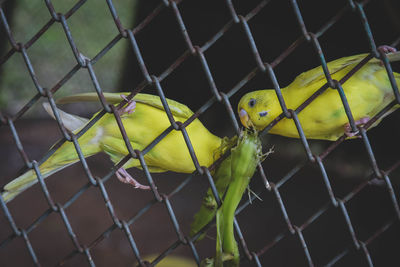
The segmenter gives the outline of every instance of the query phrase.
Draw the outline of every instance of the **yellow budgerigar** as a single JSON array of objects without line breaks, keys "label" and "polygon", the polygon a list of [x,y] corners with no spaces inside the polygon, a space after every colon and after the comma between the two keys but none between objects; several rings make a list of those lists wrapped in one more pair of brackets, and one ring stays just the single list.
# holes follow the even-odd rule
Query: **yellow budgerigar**
[{"label": "yellow budgerigar", "polygon": [[[121,111],[121,119],[133,149],[142,150],[171,125],[159,97],[146,94],[137,94]],[[173,130],[147,153],[144,158],[150,172],[157,172],[172,171],[186,173],[194,172],[195,167],[184,139],[180,131]],[[113,162],[117,163],[129,154],[113,114],[106,114],[85,133],[78,139],[83,155],[87,157],[103,151],[108,154]],[[209,132],[199,120],[195,119],[186,129],[200,166],[210,166],[219,156],[222,139]],[[40,166],[41,174],[46,177],[78,161],[78,155],[72,142],[66,142]],[[32,169],[20,176],[3,187],[2,198],[7,202],[29,187],[38,182],[36,175]],[[117,171],[116,175],[121,182],[129,183],[139,188],[148,189],[148,186],[141,185],[128,174],[125,169],[133,167],[141,167],[139,159],[130,159],[124,166]],[[65,127],[74,132],[79,131],[89,120],[58,110]],[[187,106],[172,100],[166,99],[175,120],[185,122],[193,113]],[[86,101],[99,101],[96,94],[88,93],[67,97],[58,102],[64,103]],[[105,98],[109,103],[118,104],[128,93],[117,94],[105,93]],[[49,104],[45,103],[44,108],[54,117]]]},{"label": "yellow budgerigar", "polygon": [[[364,124],[395,99],[394,93],[384,66],[380,60],[373,58],[345,82],[342,86],[357,126]],[[328,88],[299,113],[298,117],[306,137],[311,139],[336,140],[345,133],[348,138],[353,136],[338,90]],[[248,128],[253,127],[261,131],[274,119],[281,114],[282,110],[274,90],[260,90],[248,93],[241,98],[238,107],[239,116],[243,125]],[[282,94],[288,109],[295,109],[326,83],[326,79],[321,66],[300,74],[288,87],[282,89]],[[361,54],[335,60],[327,64],[332,79],[339,81],[362,60],[368,55]],[[299,138],[298,132],[293,120],[284,118],[270,129],[269,133],[290,137]],[[389,61],[400,61],[400,53],[393,48],[384,45],[381,49],[386,52]],[[393,73],[398,86],[400,86],[400,73]],[[382,117],[388,115],[399,107],[398,103]],[[379,120],[371,126],[375,126],[381,121]]]}]

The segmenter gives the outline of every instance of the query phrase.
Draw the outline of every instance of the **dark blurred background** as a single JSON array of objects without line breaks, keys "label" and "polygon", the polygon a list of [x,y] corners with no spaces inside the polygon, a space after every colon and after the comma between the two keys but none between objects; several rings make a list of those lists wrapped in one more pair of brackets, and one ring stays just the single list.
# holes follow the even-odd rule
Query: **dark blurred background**
[{"label": "dark blurred background", "polygon": [[[387,190],[384,186],[368,185],[346,204],[358,240],[366,242],[388,222],[395,222],[378,236],[367,246],[374,266],[399,266],[400,228]],[[340,210],[332,206],[302,232],[315,266],[325,265],[348,246],[350,252],[338,261],[335,266],[368,266],[362,248],[356,251]],[[257,66],[241,25],[233,25],[204,53],[218,90],[227,93]],[[268,1],[268,3],[248,23],[263,62],[272,62],[302,35],[289,1]],[[187,50],[183,37],[171,8],[164,8],[135,36],[149,73],[159,76]],[[287,228],[274,193],[265,189],[260,176],[256,174],[251,183],[252,190],[258,192],[262,201],[257,200],[236,216],[250,251],[259,252]],[[299,227],[330,200],[317,165],[309,164],[279,189],[291,222]],[[52,88],[76,63],[60,24],[55,23],[27,50],[42,86]],[[81,53],[92,58],[118,34],[106,3],[99,1],[88,1],[68,19],[72,35]],[[336,197],[341,198],[349,194],[373,172],[362,140],[345,141],[325,159],[324,163]],[[139,66],[127,40],[123,39],[93,66],[103,91],[113,92],[134,90],[143,80]],[[198,58],[193,56],[188,58],[161,82],[166,97],[182,102],[195,111],[213,96]],[[193,1],[183,0],[178,5],[192,43],[201,47],[232,19],[225,1]],[[81,244],[89,245],[113,224],[100,193],[96,188],[90,188],[65,211]],[[349,10],[318,39],[328,61],[350,55],[369,52],[369,45],[358,14]],[[178,239],[164,204],[156,204],[134,223],[130,228],[141,255],[158,255]],[[15,114],[37,93],[20,54],[16,53],[0,65],[0,99],[1,111],[6,114]],[[22,144],[30,159],[38,160],[62,136],[56,122],[49,119],[38,102],[15,124]],[[66,257],[74,248],[59,214],[53,213],[28,234],[33,247],[42,266],[53,266]],[[2,1],[2,6],[16,40],[25,44],[51,17],[42,1]],[[276,183],[299,163],[307,158],[300,140],[268,135],[263,140],[265,152],[273,146],[275,152],[264,161],[263,166],[269,180]],[[371,1],[364,6],[376,45],[391,44],[400,37],[399,1]],[[379,167],[385,170],[399,161],[400,112],[396,111],[368,134]],[[123,231],[116,230],[91,249],[93,259],[97,266],[135,266],[135,257]],[[209,183],[205,176],[196,176],[170,200],[184,234],[188,234],[192,217],[196,212]],[[105,184],[118,218],[128,220],[154,198],[150,192],[136,190],[112,178]],[[297,235],[288,235],[259,257],[262,266],[307,266],[307,261]],[[279,83],[283,88],[299,74],[320,64],[311,43],[304,42],[274,69]],[[11,202],[8,206],[18,226],[25,229],[49,208],[40,188],[36,185]],[[81,166],[79,162],[46,180],[52,196],[56,202],[64,203],[88,181]],[[315,1],[298,2],[307,30],[315,33],[347,5],[348,1]],[[7,125],[0,128],[1,186],[14,178],[24,165]],[[162,1],[113,1],[124,27],[131,28],[140,23],[160,5]],[[222,104],[216,103],[199,117],[214,134],[231,137],[235,134],[227,112]],[[22,238],[17,238],[0,248],[0,266],[33,266],[32,260]],[[56,93],[55,97],[94,90],[88,72],[82,68]],[[268,77],[258,72],[255,78],[246,83],[230,100],[234,110],[242,94],[253,90],[273,87]],[[153,176],[160,192],[169,194],[188,175],[173,173],[162,173]],[[97,155],[88,160],[92,173],[100,177],[108,173],[113,163],[104,155]],[[209,237],[196,244],[200,258],[212,256],[215,250],[214,230],[210,231]],[[244,16],[262,2],[259,0],[233,1],[236,12]],[[62,108],[89,117],[100,106],[73,105]],[[0,210],[0,243],[13,233],[4,214]],[[0,28],[0,57],[4,59],[10,48],[4,28]],[[66,13],[77,1],[52,1],[57,12]],[[310,141],[311,150],[316,154],[320,153],[332,143],[325,141]],[[65,266],[88,266],[84,256],[80,254],[65,262]],[[191,259],[191,252],[189,246],[179,246],[171,255]],[[400,167],[389,174],[397,197],[400,181]],[[141,181],[146,181],[142,171],[131,169],[130,173]],[[147,87],[141,92],[156,93],[153,88]],[[255,266],[254,262],[243,261],[243,266]],[[400,71],[398,64],[393,64],[394,71]]]}]

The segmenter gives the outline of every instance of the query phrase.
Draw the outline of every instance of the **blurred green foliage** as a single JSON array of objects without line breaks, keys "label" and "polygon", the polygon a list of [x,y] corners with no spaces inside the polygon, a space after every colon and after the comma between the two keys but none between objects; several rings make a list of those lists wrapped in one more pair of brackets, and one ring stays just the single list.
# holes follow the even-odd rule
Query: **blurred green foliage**
[{"label": "blurred green foliage", "polygon": [[[44,87],[51,88],[58,82],[77,64],[61,24],[55,21],[50,27],[27,51],[40,85]],[[114,22],[106,1],[86,1],[67,21],[68,25],[77,48],[84,56],[92,58],[104,48],[112,39],[118,35],[118,30]],[[16,112],[24,105],[37,93],[22,56],[20,53],[14,53],[5,63],[0,66],[0,109],[12,114]],[[15,3],[14,8],[6,15],[14,38],[17,42],[26,43],[52,18],[44,2],[45,1],[20,0]],[[94,65],[94,69],[101,87],[105,91],[116,91],[123,71],[124,61],[129,44],[128,40],[121,40]],[[86,69],[81,69],[56,92],[59,97],[75,93],[95,90]],[[136,14],[137,0],[119,0],[113,2],[115,8],[123,26],[127,28],[132,28]],[[75,0],[52,0],[56,12],[64,14],[79,2]],[[6,38],[0,41],[7,43],[4,50],[0,52],[2,58],[12,47]],[[26,116],[36,116],[43,113],[29,111]]]}]

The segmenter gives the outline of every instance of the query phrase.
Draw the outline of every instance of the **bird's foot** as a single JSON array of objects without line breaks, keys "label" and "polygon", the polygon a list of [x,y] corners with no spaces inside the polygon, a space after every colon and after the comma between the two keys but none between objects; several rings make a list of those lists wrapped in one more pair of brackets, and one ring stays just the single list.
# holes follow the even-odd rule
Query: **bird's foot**
[{"label": "bird's foot", "polygon": [[125,169],[121,167],[117,170],[116,175],[117,177],[121,182],[130,184],[137,188],[145,190],[149,190],[150,188],[151,187],[147,186],[141,184],[134,179]]},{"label": "bird's foot", "polygon": [[136,106],[136,102],[133,100],[128,100],[128,98],[124,95],[120,95],[122,99],[125,99],[123,100],[127,101],[127,105],[120,110],[120,115],[124,114],[125,113],[132,114],[135,110]]},{"label": "bird's foot", "polygon": [[[346,123],[344,126],[344,134],[348,137],[352,137],[356,136],[358,137],[356,138],[361,138],[361,136],[357,136],[358,132],[359,134],[359,131],[353,132],[351,127],[350,123]],[[370,119],[368,116],[355,121],[355,125],[357,126],[361,126],[367,123]]]},{"label": "bird's foot", "polygon": [[385,54],[392,53],[396,52],[397,50],[396,48],[386,45],[381,45],[383,46],[379,46],[378,49],[379,50],[384,52]]}]

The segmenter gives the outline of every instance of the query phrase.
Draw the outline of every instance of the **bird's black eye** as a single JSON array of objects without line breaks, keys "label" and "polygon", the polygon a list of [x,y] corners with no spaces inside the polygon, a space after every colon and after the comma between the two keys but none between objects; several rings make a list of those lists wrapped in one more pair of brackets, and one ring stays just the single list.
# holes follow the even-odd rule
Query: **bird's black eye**
[{"label": "bird's black eye", "polygon": [[253,108],[254,107],[256,103],[256,99],[252,98],[251,98],[248,104],[249,106],[249,107]]}]

